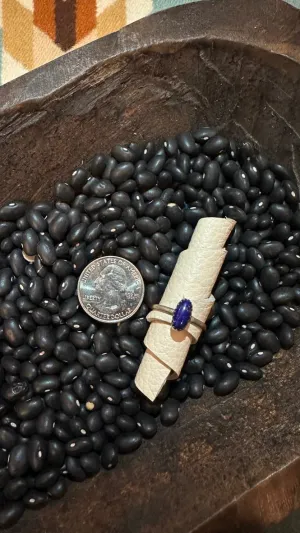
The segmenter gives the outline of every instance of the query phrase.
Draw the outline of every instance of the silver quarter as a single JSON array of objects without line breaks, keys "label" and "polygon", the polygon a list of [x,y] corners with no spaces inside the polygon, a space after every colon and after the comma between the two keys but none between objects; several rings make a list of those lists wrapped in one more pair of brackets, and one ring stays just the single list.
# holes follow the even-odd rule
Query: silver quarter
[{"label": "silver quarter", "polygon": [[139,308],[143,300],[144,294],[144,284],[143,279],[138,269],[129,261],[119,257],[111,256],[105,256],[97,259],[91,262],[83,271],[80,276],[78,283],[78,297],[81,305],[84,311],[93,318],[101,322],[108,323],[115,323],[123,321],[134,315]]}]

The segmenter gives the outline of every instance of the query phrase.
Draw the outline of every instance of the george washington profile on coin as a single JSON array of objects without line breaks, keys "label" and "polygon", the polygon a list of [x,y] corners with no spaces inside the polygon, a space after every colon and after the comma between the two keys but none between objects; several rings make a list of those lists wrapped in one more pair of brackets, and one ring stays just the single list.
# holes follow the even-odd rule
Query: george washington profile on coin
[{"label": "george washington profile on coin", "polygon": [[78,295],[80,303],[85,312],[97,320],[112,323],[122,321],[132,316],[138,309],[142,302],[144,294],[144,282],[137,268],[131,263],[123,258],[111,256],[107,256],[95,260],[86,267],[79,278],[78,287]]}]

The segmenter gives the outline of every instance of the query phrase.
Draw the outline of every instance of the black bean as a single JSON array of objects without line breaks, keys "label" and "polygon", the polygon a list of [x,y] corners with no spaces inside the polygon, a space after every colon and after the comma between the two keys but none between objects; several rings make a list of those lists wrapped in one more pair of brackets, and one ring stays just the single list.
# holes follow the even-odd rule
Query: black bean
[{"label": "black bean", "polygon": [[55,468],[49,468],[38,474],[35,480],[35,485],[37,489],[44,490],[49,488],[53,486],[56,482],[59,476],[59,469]]},{"label": "black bean", "polygon": [[241,303],[237,308],[237,309],[236,313],[238,318],[241,322],[243,324],[247,324],[256,321],[260,315],[260,313],[259,309],[256,305],[249,303]]},{"label": "black bean", "polygon": [[146,260],[151,262],[152,263],[157,263],[159,260],[159,253],[156,245],[154,241],[150,238],[145,237],[147,238],[141,238],[140,242],[139,243],[139,249],[142,255]]},{"label": "black bean", "polygon": [[215,157],[220,154],[224,152],[228,149],[229,145],[229,143],[227,139],[219,135],[215,135],[215,136],[206,141],[203,147],[203,153],[211,157]]},{"label": "black bean", "polygon": [[118,459],[118,450],[117,446],[113,443],[108,443],[104,445],[101,455],[101,464],[106,470],[113,468],[117,465]]},{"label": "black bean", "polygon": [[47,446],[46,441],[42,438],[38,436],[33,436],[29,442],[28,449],[28,457],[30,468],[35,472],[39,472],[43,467],[45,463],[47,454]]},{"label": "black bean", "polygon": [[95,365],[98,370],[103,373],[111,372],[112,371],[117,369],[118,367],[118,360],[116,356],[113,353],[109,352],[110,353],[103,354],[99,354],[96,359],[95,361]]},{"label": "black bean", "polygon": [[272,204],[269,209],[270,214],[278,221],[287,223],[291,221],[292,216],[292,212],[290,208],[286,205],[278,203],[272,203]]},{"label": "black bean", "polygon": [[119,453],[124,454],[130,453],[138,449],[142,443],[142,437],[139,432],[132,432],[128,433],[119,435],[117,439],[116,440],[116,445],[119,452]]},{"label": "black bean", "polygon": [[10,450],[14,447],[17,442],[17,435],[14,429],[9,427],[2,426],[1,428],[0,426],[0,447],[6,450]]},{"label": "black bean", "polygon": [[65,454],[65,445],[61,442],[57,440],[53,439],[48,441],[48,450],[47,459],[48,463],[52,465],[53,466],[60,467],[64,464]]},{"label": "black bean", "polygon": [[261,310],[268,311],[272,311],[273,307],[273,304],[271,299],[266,293],[262,292],[258,293],[253,296],[253,301]]},{"label": "black bean", "polygon": [[193,232],[193,227],[189,224],[186,222],[182,222],[177,226],[176,233],[176,241],[183,249],[187,248],[191,239]]},{"label": "black bean", "polygon": [[4,337],[11,346],[16,347],[20,346],[24,343],[26,338],[24,333],[18,320],[19,319],[13,318],[9,318],[5,320],[4,319],[3,330]]},{"label": "black bean", "polygon": [[100,382],[97,387],[97,391],[100,397],[107,403],[116,405],[120,403],[121,399],[121,397],[120,393],[117,388],[107,383],[101,382]]},{"label": "black bean", "polygon": [[41,240],[40,240],[37,246],[37,253],[40,259],[44,265],[49,266],[53,265],[55,263],[56,259],[56,251],[54,245],[44,239],[43,239]]},{"label": "black bean", "polygon": [[205,362],[204,358],[200,355],[196,355],[191,358],[189,358],[186,362],[184,366],[184,372],[188,374],[192,374],[199,373],[203,370]]},{"label": "black bean", "polygon": [[257,366],[258,367],[263,367],[271,362],[273,358],[273,355],[271,351],[266,350],[262,350],[252,354],[249,358],[250,363]]},{"label": "black bean", "polygon": [[281,347],[286,350],[290,349],[293,346],[294,342],[294,334],[293,330],[290,325],[284,322],[280,327],[278,332],[278,336]]},{"label": "black bean", "polygon": [[278,307],[277,306],[276,310],[282,317],[284,322],[285,322],[290,326],[293,328],[298,327],[300,324],[300,313],[294,307],[290,307],[286,305],[282,305]]},{"label": "black bean", "polygon": [[47,408],[40,414],[36,420],[36,430],[39,435],[46,438],[50,437],[52,435],[54,423],[55,421],[55,414],[53,410],[49,408]]},{"label": "black bean", "polygon": [[204,389],[204,377],[201,375],[197,374],[193,374],[188,377],[189,391],[189,397],[194,399],[198,399],[199,398],[203,395]]},{"label": "black bean", "polygon": [[6,400],[10,402],[14,402],[20,399],[25,396],[29,389],[27,381],[14,381],[11,385],[5,384],[2,386],[1,391],[2,397]]},{"label": "black bean", "polygon": [[36,418],[41,412],[43,408],[43,402],[40,397],[36,396],[31,398],[32,399],[17,402],[15,406],[15,411],[17,415],[20,420],[31,420]]},{"label": "black bean", "polygon": [[230,370],[230,371],[224,373],[218,380],[215,384],[214,387],[214,393],[219,396],[224,396],[231,393],[232,392],[236,389],[239,383],[240,377],[238,372],[234,370]]},{"label": "black bean", "polygon": [[232,309],[229,305],[223,304],[219,306],[219,315],[223,323],[227,326],[232,329],[236,328],[238,326],[238,322]]},{"label": "black bean", "polygon": [[239,362],[234,365],[235,369],[243,379],[256,381],[260,379],[263,375],[263,374],[260,368],[251,363],[247,362]]},{"label": "black bean", "polygon": [[219,378],[220,377],[220,373],[212,363],[206,363],[204,367],[203,373],[204,381],[205,379],[205,384],[210,387],[214,386],[216,382]]},{"label": "black bean", "polygon": [[224,214],[227,218],[231,218],[235,220],[239,223],[243,223],[247,220],[247,216],[245,212],[240,208],[236,206],[229,205],[225,205],[223,209]]},{"label": "black bean", "polygon": [[279,327],[283,321],[283,319],[281,315],[275,311],[271,311],[262,312],[258,320],[261,325],[265,328],[271,329],[275,329]]},{"label": "black bean", "polygon": [[274,332],[266,330],[262,330],[257,333],[256,338],[257,341],[262,350],[268,350],[272,351],[273,354],[277,353],[280,349],[280,344],[278,339]]},{"label": "black bean", "polygon": [[53,499],[58,499],[62,498],[65,494],[67,490],[67,485],[65,479],[61,476],[52,487],[48,489],[48,495]]},{"label": "black bean", "polygon": [[221,372],[226,372],[233,369],[233,365],[230,359],[225,355],[221,354],[218,354],[213,357],[212,362],[217,369],[218,370]]},{"label": "black bean", "polygon": [[19,477],[25,474],[29,468],[28,455],[28,449],[26,444],[18,444],[12,448],[9,455],[8,464],[8,471],[11,477]]},{"label": "black bean", "polygon": [[16,501],[10,502],[5,504],[0,511],[0,528],[7,528],[13,525],[20,519],[24,512],[25,508],[23,501]]},{"label": "black bean", "polygon": [[213,345],[218,344],[224,341],[228,338],[229,332],[229,330],[227,326],[221,324],[218,326],[213,328],[210,326],[206,332],[205,335],[205,340],[208,344],[212,344]]},{"label": "black bean", "polygon": [[70,391],[63,391],[61,394],[60,401],[61,407],[64,413],[68,415],[69,416],[74,416],[78,414],[79,412],[80,407],[80,403],[79,401],[74,394]]},{"label": "black bean", "polygon": [[276,288],[277,287],[280,280],[280,276],[276,268],[272,266],[266,266],[261,270],[260,275],[260,281],[265,291],[270,292]]},{"label": "black bean", "polygon": [[272,291],[270,295],[273,303],[275,306],[289,304],[293,302],[295,292],[293,288],[292,287],[288,287],[282,286]]},{"label": "black bean", "polygon": [[219,164],[215,161],[209,161],[205,166],[204,170],[203,189],[208,192],[211,192],[217,187],[219,179],[220,168]]}]

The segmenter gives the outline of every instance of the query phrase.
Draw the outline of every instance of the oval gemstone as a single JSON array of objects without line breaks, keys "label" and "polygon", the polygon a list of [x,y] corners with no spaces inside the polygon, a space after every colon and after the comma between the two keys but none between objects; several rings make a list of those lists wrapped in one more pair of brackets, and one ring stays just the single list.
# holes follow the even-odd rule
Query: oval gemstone
[{"label": "oval gemstone", "polygon": [[174,312],[172,320],[172,326],[175,330],[179,330],[179,331],[184,329],[190,320],[192,315],[192,302],[188,299],[182,299],[177,305]]}]

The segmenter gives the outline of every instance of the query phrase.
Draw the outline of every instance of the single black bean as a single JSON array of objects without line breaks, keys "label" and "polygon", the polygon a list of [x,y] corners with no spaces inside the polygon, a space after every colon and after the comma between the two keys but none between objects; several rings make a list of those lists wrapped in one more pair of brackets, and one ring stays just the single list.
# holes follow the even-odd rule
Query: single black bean
[{"label": "single black bean", "polygon": [[270,214],[274,217],[276,221],[281,222],[289,223],[292,217],[292,212],[290,208],[286,205],[278,203],[272,203],[272,204],[269,209]]},{"label": "single black bean", "polygon": [[274,305],[276,306],[281,305],[291,304],[294,298],[295,290],[291,287],[287,287],[284,286],[277,288],[271,292],[270,296]]},{"label": "single black bean", "polygon": [[26,444],[18,444],[12,448],[9,455],[8,464],[8,471],[11,477],[20,477],[26,473],[29,467],[28,456],[28,449]]},{"label": "single black bean", "polygon": [[293,330],[290,325],[284,322],[280,327],[278,332],[278,336],[281,347],[286,350],[290,349],[293,346],[294,342],[294,334]]},{"label": "single black bean", "polygon": [[194,374],[199,373],[203,370],[205,362],[205,358],[200,355],[196,355],[188,359],[187,360],[184,366],[184,372],[188,374]]},{"label": "single black bean", "polygon": [[203,374],[204,380],[206,385],[212,388],[220,377],[220,373],[212,363],[206,363],[204,367]]},{"label": "single black bean", "polygon": [[277,337],[274,332],[266,330],[262,330],[257,333],[256,338],[257,341],[262,350],[270,350],[273,354],[277,353],[280,349],[280,343]]},{"label": "single black bean", "polygon": [[47,444],[45,440],[41,437],[36,435],[31,438],[28,445],[28,457],[30,468],[35,472],[39,472],[43,467],[45,463],[47,455]]},{"label": "single black bean", "polygon": [[3,329],[3,333],[4,337],[11,346],[16,347],[20,346],[26,342],[26,338],[23,330],[22,329],[18,319],[14,318],[9,318],[4,320]]},{"label": "single black bean", "polygon": [[271,311],[262,312],[258,320],[261,325],[265,328],[271,329],[275,329],[279,327],[283,321],[281,314],[273,310]]},{"label": "single black bean", "polygon": [[65,494],[67,490],[67,484],[64,478],[61,476],[52,487],[49,488],[47,494],[53,499],[58,499],[62,498]]},{"label": "single black bean", "polygon": [[22,516],[24,512],[25,508],[23,501],[14,501],[4,504],[0,511],[0,528],[7,528],[15,524]]},{"label": "single black bean", "polygon": [[43,400],[39,396],[35,396],[28,400],[20,401],[15,404],[15,411],[17,415],[20,420],[31,420],[36,418],[41,412],[43,408]]},{"label": "single black bean", "polygon": [[261,270],[260,275],[260,280],[261,284],[265,291],[270,292],[273,290],[277,287],[280,280],[280,276],[276,268],[272,266],[266,266]]},{"label": "single black bean", "polygon": [[258,367],[263,367],[271,362],[273,358],[273,355],[271,351],[266,350],[262,350],[252,354],[249,358],[249,362],[257,366]]},{"label": "single black bean", "polygon": [[115,467],[117,465],[118,459],[118,450],[117,446],[113,443],[108,443],[103,446],[103,447],[101,455],[101,463],[102,467],[108,470]]},{"label": "single black bean", "polygon": [[262,371],[260,368],[253,364],[248,362],[239,362],[234,365],[235,369],[243,379],[256,381],[260,379],[263,375]]},{"label": "single black bean", "polygon": [[231,393],[232,392],[236,389],[239,383],[240,378],[239,373],[234,370],[230,370],[230,371],[224,373],[218,380],[215,384],[214,387],[214,393],[219,396],[224,396]]},{"label": "single black bean", "polygon": [[217,187],[219,179],[220,168],[219,164],[215,161],[210,161],[205,165],[204,170],[203,189],[208,192],[211,192]]},{"label": "single black bean", "polygon": [[277,306],[276,310],[282,317],[284,322],[285,322],[293,328],[298,327],[300,324],[300,314],[297,310],[296,308],[285,305],[282,305],[278,307]]},{"label": "single black bean", "polygon": [[176,233],[176,241],[183,249],[187,248],[191,239],[193,232],[193,227],[189,224],[186,222],[182,222],[177,226]]},{"label": "single black bean", "polygon": [[47,461],[50,465],[58,467],[60,467],[64,464],[65,454],[65,445],[61,442],[59,440],[53,439],[48,441],[48,448]]},{"label": "single black bean", "polygon": [[100,382],[97,387],[97,391],[99,395],[105,402],[116,405],[120,403],[121,399],[121,397],[120,393],[118,389],[112,385],[108,384],[109,383]]},{"label": "single black bean", "polygon": [[209,327],[205,334],[205,342],[213,345],[218,344],[224,341],[228,338],[229,332],[229,331],[228,327],[222,324],[218,325],[220,326],[214,327]]},{"label": "single black bean", "polygon": [[80,403],[79,401],[74,394],[70,391],[63,391],[61,394],[60,401],[61,407],[64,413],[68,415],[69,416],[74,416],[78,414],[79,412],[80,407]]},{"label": "single black bean", "polygon": [[138,449],[142,443],[142,437],[140,433],[138,432],[129,432],[131,433],[127,433],[119,435],[116,440],[116,445],[119,452],[119,453],[124,454],[130,453]]},{"label": "single black bean", "polygon": [[52,435],[54,423],[55,421],[55,414],[53,410],[49,408],[47,408],[40,414],[36,420],[36,430],[38,434],[42,437],[48,438]]},{"label": "single black bean", "polygon": [[206,141],[203,147],[203,153],[211,157],[215,157],[222,153],[226,152],[229,146],[229,141],[225,138],[219,135],[215,135],[215,136]]}]

